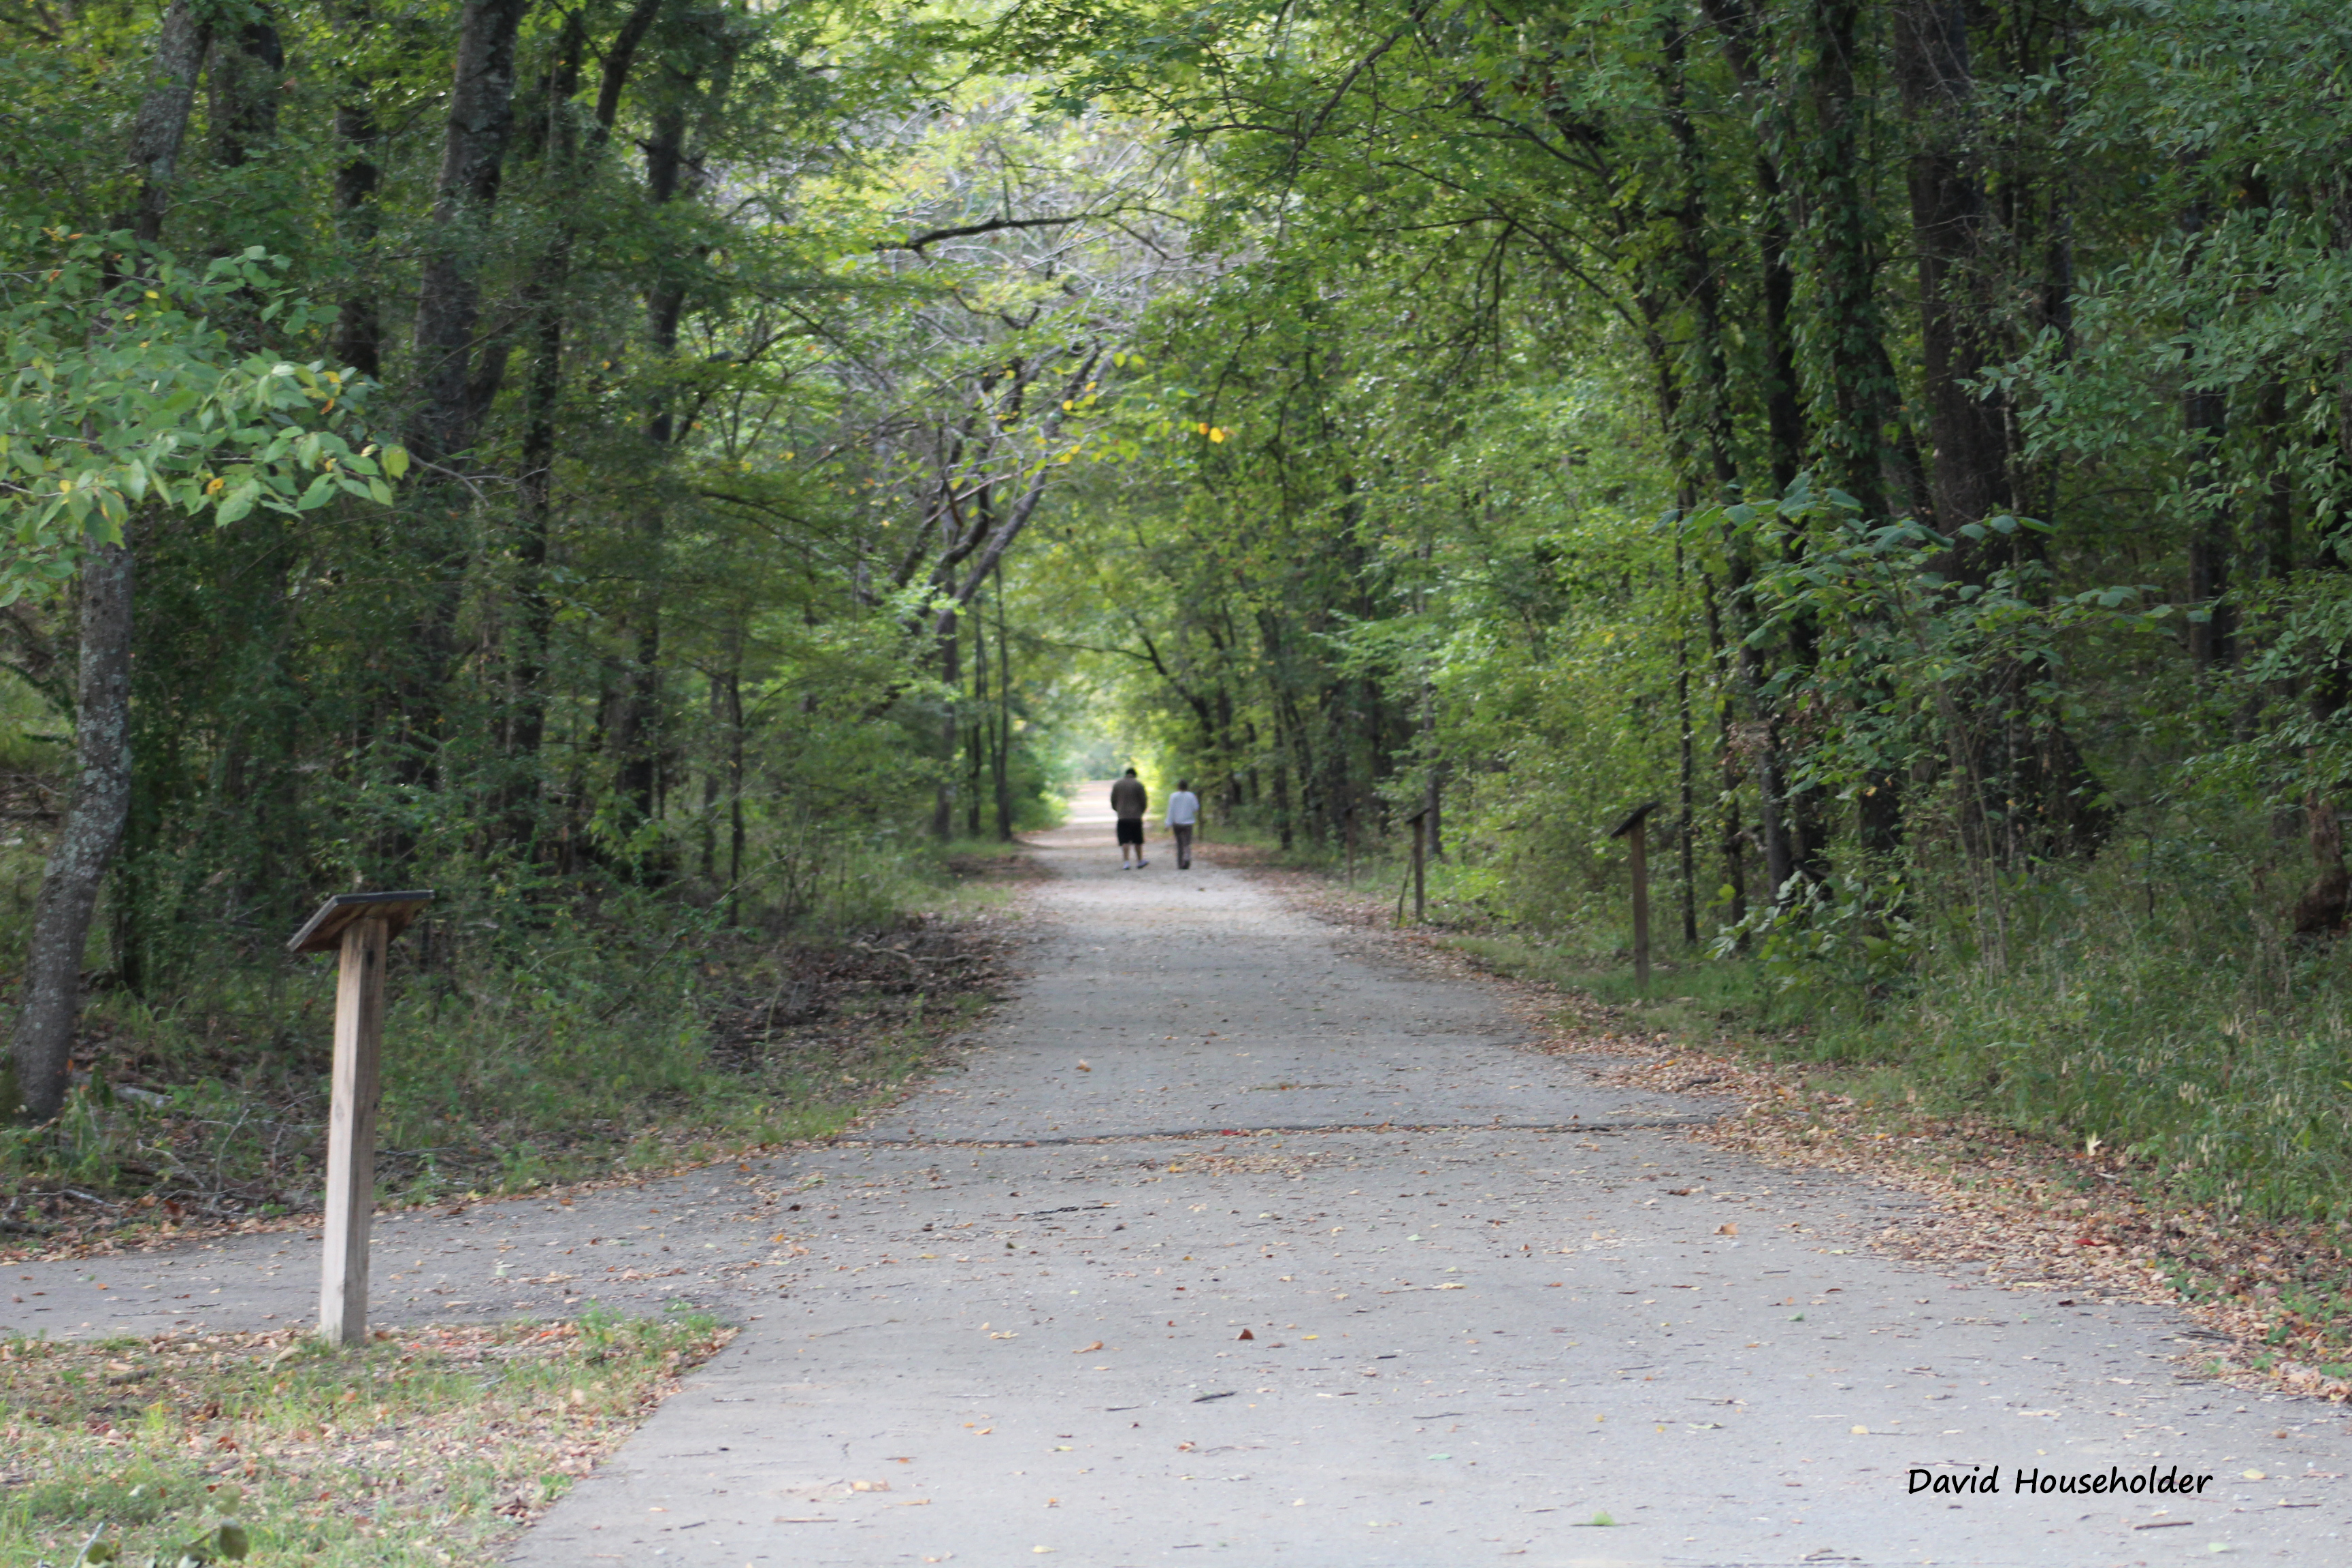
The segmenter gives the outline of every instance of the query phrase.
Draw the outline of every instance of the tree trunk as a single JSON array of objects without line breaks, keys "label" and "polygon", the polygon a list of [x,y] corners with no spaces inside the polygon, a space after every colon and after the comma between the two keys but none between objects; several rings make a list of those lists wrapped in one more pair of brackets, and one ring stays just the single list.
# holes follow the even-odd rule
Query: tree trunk
[{"label": "tree trunk", "polygon": [[[1746,725],[1726,725],[1734,744],[1727,746],[1727,798],[1732,794],[1738,753],[1746,752],[1759,795],[1759,814],[1769,898],[1776,907],[1781,900],[1781,891],[1799,868],[1799,850],[1790,833],[1779,727],[1762,695],[1764,674],[1760,651],[1748,641],[1745,628],[1753,616],[1753,562],[1749,542],[1727,535],[1725,541],[1729,625],[1720,638],[1727,647],[1729,668],[1724,672],[1752,720]],[[1736,837],[1727,829],[1727,858],[1736,854]]]},{"label": "tree trunk", "polygon": [[122,836],[131,797],[130,695],[133,565],[131,549],[124,544],[97,546],[85,556],[80,577],[80,652],[76,722],[77,776],[70,810],[51,848],[36,908],[26,963],[25,996],[14,1040],[15,1081],[5,1109],[37,1123],[55,1116],[63,1106],[79,1002],[81,961],[103,879]]},{"label": "tree trunk", "polygon": [[1012,669],[1004,593],[1001,570],[995,596],[998,635],[996,742],[994,752],[995,826],[999,841],[1013,842],[1013,805],[1010,784],[1009,757],[1013,731],[1011,704]]},{"label": "tree trunk", "polygon": [[373,380],[382,374],[382,327],[377,291],[365,268],[380,225],[375,195],[381,180],[380,141],[367,83],[354,83],[334,111],[334,130],[342,154],[334,179],[332,200],[337,242],[355,276],[341,299],[330,344],[333,357]]},{"label": "tree trunk", "polygon": [[2305,816],[2308,839],[2315,868],[2315,879],[2298,899],[2288,917],[2291,929],[2300,936],[2333,935],[2344,926],[2348,894],[2352,894],[2352,875],[2347,872],[2340,820],[2331,794],[2315,789],[2306,798]]},{"label": "tree trunk", "polygon": [[431,221],[421,270],[415,328],[415,348],[423,400],[409,443],[417,457],[444,464],[470,446],[476,424],[472,361],[479,313],[479,270],[488,218],[496,204],[513,122],[516,37],[528,0],[467,0],[462,17]]},{"label": "tree trunk", "polygon": [[1697,942],[1696,899],[1695,862],[1695,732],[1689,637],[1689,607],[1685,595],[1686,570],[1684,547],[1678,540],[1675,549],[1676,628],[1675,652],[1678,739],[1678,853],[1681,881],[1681,914],[1685,944],[1695,949]]},{"label": "tree trunk", "polygon": [[745,769],[745,720],[741,696],[741,652],[740,636],[730,649],[731,658],[727,681],[729,744],[728,776],[730,805],[730,840],[728,921],[730,926],[740,925],[740,893],[746,837],[743,790]]},{"label": "tree trunk", "polygon": [[544,683],[554,622],[554,601],[547,587],[547,563],[554,524],[554,476],[564,380],[567,299],[588,176],[609,138],[642,41],[664,0],[640,0],[606,47],[586,150],[581,148],[571,110],[588,47],[583,25],[576,16],[568,19],[542,97],[543,127],[538,135],[554,211],[548,248],[525,287],[531,321],[527,332],[530,355],[520,456],[515,598],[520,609],[512,654],[504,816],[509,837],[528,843],[538,832],[542,787],[540,772],[548,709]]},{"label": "tree trunk", "polygon": [[966,730],[967,766],[966,835],[977,839],[982,832],[982,784],[993,730],[990,719],[987,620],[986,598],[975,598],[972,689],[973,717]]},{"label": "tree trunk", "polygon": [[1724,351],[1720,281],[1708,240],[1706,159],[1685,103],[1684,37],[1678,26],[1667,26],[1662,34],[1662,63],[1657,73],[1668,128],[1676,149],[1677,176],[1674,215],[1678,242],[1675,262],[1680,273],[1675,289],[1691,313],[1691,328],[1678,364],[1661,364],[1662,385],[1671,389],[1666,414],[1683,446],[1688,491],[1727,498],[1738,480],[1732,447],[1728,373]]},{"label": "tree trunk", "polygon": [[213,41],[206,72],[211,91],[210,123],[215,162],[224,167],[237,168],[275,139],[286,62],[279,37],[263,11],[257,11],[233,37],[218,37]]},{"label": "tree trunk", "polygon": [[2008,472],[2005,412],[2000,399],[1979,396],[1974,384],[1998,358],[1982,235],[1987,217],[1974,160],[1974,89],[1965,7],[1956,0],[1903,0],[1894,15],[1895,65],[1912,142],[1907,177],[1917,271],[1925,395],[1932,453],[1931,489],[1936,528],[1954,542],[1960,574],[1974,582],[1984,578],[1983,546],[1962,538],[1958,531],[2014,505]]},{"label": "tree trunk", "polygon": [[164,16],[156,41],[152,68],[152,82],[133,124],[129,163],[139,184],[132,208],[114,219],[117,226],[131,229],[138,240],[152,245],[160,239],[173,180],[194,101],[199,74],[210,45],[212,27],[207,10],[188,0],[174,0]]},{"label": "tree trunk", "polygon": [[[428,467],[407,510],[404,546],[413,553],[421,602],[414,632],[389,696],[397,712],[394,777],[410,791],[430,789],[438,779],[459,606],[471,560],[469,497],[446,470],[470,447],[498,374],[475,374],[474,354],[479,314],[479,277],[512,128],[516,33],[529,0],[468,0],[463,11],[430,222],[425,237],[413,335],[418,402],[406,438],[411,454]],[[381,852],[389,859],[405,859],[415,846],[407,829],[397,828]]]},{"label": "tree trunk", "polygon": [[[2195,618],[2188,624],[2188,643],[2192,664],[2200,673],[2210,673],[2231,661],[2233,648],[2229,605],[2222,601],[2228,591],[2231,545],[2230,477],[2220,450],[2227,435],[2227,395],[2225,389],[2193,384],[2199,372],[2193,356],[2185,368],[2192,383],[2181,397],[2182,426],[2189,446],[2189,470],[2184,489],[2189,508],[2188,548],[2188,597]],[[2212,215],[2202,199],[2192,201],[2183,216],[2184,268],[2193,267],[2196,251]]]},{"label": "tree trunk", "polygon": [[[667,513],[665,500],[656,492],[646,500],[638,522],[639,582],[630,615],[635,644],[625,700],[631,711],[627,742],[619,754],[618,791],[640,822],[653,820],[661,749],[662,625]],[[665,72],[665,90],[645,148],[648,205],[656,210],[666,205],[678,194],[685,171],[688,101],[695,82],[674,68]],[[668,259],[647,295],[648,367],[657,376],[665,373],[676,349],[686,294],[676,258]],[[677,435],[670,395],[658,391],[645,428],[652,462],[661,464]]]},{"label": "tree trunk", "polygon": [[[68,1086],[69,1056],[79,1011],[80,963],[103,879],[121,839],[131,802],[130,698],[133,561],[128,537],[122,543],[94,545],[82,558],[76,725],[77,775],[72,804],[49,855],[29,938],[24,1002],[17,1017],[11,1072],[0,1076],[0,1111],[45,1121],[61,1109]],[[146,244],[158,240],[211,29],[190,0],[173,0],[158,34],[152,86],[136,117],[128,153],[139,190],[131,211],[115,220]]]},{"label": "tree trunk", "polygon": [[961,724],[956,710],[961,680],[961,636],[958,614],[952,607],[945,615],[936,640],[937,676],[948,695],[943,708],[940,734],[940,774],[934,805],[933,835],[940,843],[947,843],[953,837],[955,793],[954,772]]},{"label": "tree trunk", "polygon": [[1805,174],[1821,334],[1819,372],[1827,383],[1832,423],[1818,433],[1824,479],[1855,498],[1864,518],[1887,518],[1891,459],[1886,431],[1900,397],[1888,364],[1876,295],[1874,221],[1863,123],[1866,110],[1853,75],[1860,50],[1861,0],[1811,0],[1810,20],[1813,58],[1808,83],[1812,156]]},{"label": "tree trunk", "polygon": [[1757,15],[1741,0],[1703,0],[1703,8],[1722,35],[1724,53],[1744,94],[1759,106],[1759,144],[1754,160],[1759,214],[1756,227],[1757,256],[1766,329],[1766,382],[1761,391],[1767,415],[1768,464],[1775,494],[1786,493],[1800,470],[1809,437],[1803,407],[1792,321],[1796,280],[1790,258],[1790,223],[1780,163],[1772,151],[1772,142],[1787,131],[1784,95],[1760,77],[1757,55],[1769,50]]}]

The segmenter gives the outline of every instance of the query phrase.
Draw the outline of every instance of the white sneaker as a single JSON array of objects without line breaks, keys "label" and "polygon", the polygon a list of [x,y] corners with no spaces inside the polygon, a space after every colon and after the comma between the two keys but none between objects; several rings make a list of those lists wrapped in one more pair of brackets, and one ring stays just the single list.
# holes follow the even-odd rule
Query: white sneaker
[{"label": "white sneaker", "polygon": [[1140,869],[1148,866],[1148,860],[1138,860],[1135,864],[1135,868]]}]

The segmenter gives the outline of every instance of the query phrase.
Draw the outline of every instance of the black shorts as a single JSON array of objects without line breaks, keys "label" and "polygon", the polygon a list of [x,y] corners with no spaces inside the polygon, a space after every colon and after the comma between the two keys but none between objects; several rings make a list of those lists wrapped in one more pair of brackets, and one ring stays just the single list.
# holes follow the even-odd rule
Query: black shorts
[{"label": "black shorts", "polygon": [[1121,845],[1141,846],[1144,842],[1144,826],[1141,818],[1119,818],[1117,824],[1117,842]]}]

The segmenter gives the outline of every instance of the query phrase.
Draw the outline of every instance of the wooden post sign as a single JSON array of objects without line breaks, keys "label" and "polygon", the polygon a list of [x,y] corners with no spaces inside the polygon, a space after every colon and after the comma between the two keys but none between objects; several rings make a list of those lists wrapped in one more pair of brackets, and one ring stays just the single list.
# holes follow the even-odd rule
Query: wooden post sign
[{"label": "wooden post sign", "polygon": [[337,1346],[360,1345],[366,1338],[370,1231],[373,1194],[373,1158],[380,1091],[379,1068],[384,1001],[384,963],[389,945],[434,897],[432,890],[341,894],[329,899],[288,943],[295,954],[338,951],[341,956],[334,1028],[320,1328],[322,1337]]},{"label": "wooden post sign", "polygon": [[1425,923],[1425,858],[1428,826],[1428,811],[1425,807],[1410,818],[1413,832],[1412,855],[1414,919],[1416,925]]},{"label": "wooden post sign", "polygon": [[1645,994],[1650,986],[1649,908],[1646,856],[1646,817],[1663,803],[1654,800],[1635,808],[1610,832],[1609,837],[1629,839],[1633,927],[1633,951],[1637,984]]},{"label": "wooden post sign", "polygon": [[1412,901],[1415,924],[1423,923],[1425,915],[1424,876],[1424,837],[1427,811],[1426,807],[1406,820],[1412,830],[1412,848],[1405,883],[1401,887],[1395,924],[1402,926],[1405,900],[1409,891]]}]

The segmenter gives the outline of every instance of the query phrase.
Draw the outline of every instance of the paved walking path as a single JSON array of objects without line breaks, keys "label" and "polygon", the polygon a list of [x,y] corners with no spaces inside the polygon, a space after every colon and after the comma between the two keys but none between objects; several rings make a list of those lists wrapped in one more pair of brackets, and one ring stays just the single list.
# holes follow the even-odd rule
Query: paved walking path
[{"label": "paved walking path", "polygon": [[[1519,1049],[1517,1028],[1482,983],[1421,977],[1364,956],[1241,873],[1118,870],[1107,821],[1090,814],[1039,843],[1049,922],[1021,997],[942,1075],[853,1141],[750,1171],[449,1219],[401,1219],[378,1250],[384,1312],[413,1318],[693,1299],[745,1323],[745,1332],[518,1545],[521,1564],[2084,1564],[2206,1562],[2216,1551],[2293,1564],[2352,1563],[2352,1434],[2318,1403],[2242,1393],[2179,1374],[2198,1343],[2171,1314],[2011,1292],[1892,1262],[1857,1239],[1918,1202],[1885,1189],[1720,1154],[1676,1130],[1715,1108],[1597,1084],[1584,1064]],[[200,1307],[220,1327],[315,1299],[312,1243],[267,1243],[117,1269],[141,1330]],[[2017,1469],[2212,1477],[2190,1496],[2014,1494]],[[68,1332],[120,1308],[94,1292],[89,1264],[36,1273]],[[1998,1467],[1995,1496],[1908,1491],[1913,1473],[1979,1479]]]}]

